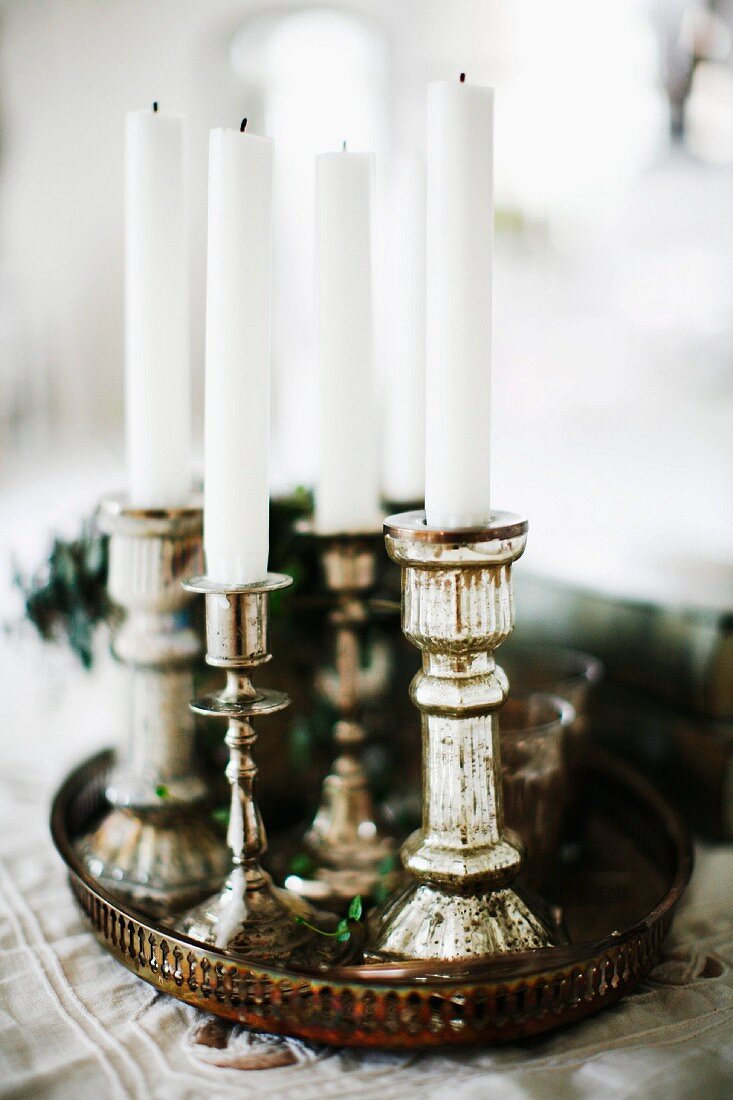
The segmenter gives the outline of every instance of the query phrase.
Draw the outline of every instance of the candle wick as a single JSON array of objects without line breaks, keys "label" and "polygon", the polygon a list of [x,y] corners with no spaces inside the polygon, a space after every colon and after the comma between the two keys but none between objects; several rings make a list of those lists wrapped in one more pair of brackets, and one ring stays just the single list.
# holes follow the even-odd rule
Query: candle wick
[{"label": "candle wick", "polygon": [[158,113],[158,101],[154,101],[152,105],[152,109],[154,113]]},{"label": "candle wick", "polygon": [[347,149],[347,144],[346,140],[343,140],[342,143],[342,151],[346,151]]},{"label": "candle wick", "polygon": [[240,132],[245,132],[248,120],[246,117],[242,119],[240,127]]},{"label": "candle wick", "polygon": [[465,83],[465,81],[466,75],[464,71],[460,75],[459,79],[460,83]]}]

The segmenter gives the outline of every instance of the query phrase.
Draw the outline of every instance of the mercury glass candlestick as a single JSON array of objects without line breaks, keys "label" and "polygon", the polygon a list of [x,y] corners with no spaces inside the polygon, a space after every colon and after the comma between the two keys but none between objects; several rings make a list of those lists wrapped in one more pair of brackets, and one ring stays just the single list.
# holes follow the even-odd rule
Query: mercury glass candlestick
[{"label": "mercury glass candlestick", "polygon": [[313,865],[308,874],[289,875],[285,884],[298,893],[337,910],[358,894],[368,899],[379,881],[385,858],[395,850],[395,840],[383,831],[374,805],[364,761],[364,751],[368,737],[363,711],[370,698],[378,697],[385,689],[389,663],[374,660],[372,668],[363,668],[361,658],[364,638],[373,618],[369,600],[375,586],[377,553],[381,551],[382,540],[378,532],[324,535],[314,533],[309,524],[300,524],[301,532],[317,538],[325,584],[331,600],[330,622],[334,640],[334,669],[319,673],[318,690],[332,705],[338,715],[332,732],[337,754],[322,785],[319,807],[304,836],[302,844]]},{"label": "mercury glass candlestick", "polygon": [[315,913],[305,901],[289,891],[277,888],[259,862],[266,849],[266,835],[256,798],[257,767],[251,754],[256,738],[253,720],[281,711],[290,704],[287,694],[253,686],[252,671],[269,661],[268,602],[271,592],[290,586],[291,577],[270,573],[261,582],[229,586],[201,576],[185,583],[188,590],[206,595],[207,663],[226,671],[226,684],[221,691],[191,702],[195,713],[227,720],[226,742],[231,753],[226,772],[231,788],[228,842],[231,850],[229,876],[222,889],[183,916],[177,926],[193,937],[224,949],[271,962],[298,965],[316,965],[343,956],[349,950],[337,938],[317,934],[309,924],[328,931],[336,919]]},{"label": "mercury glass candlestick", "polygon": [[130,508],[121,497],[103,499],[98,512],[99,527],[110,535],[108,588],[111,598],[125,614],[113,640],[113,654],[126,671],[128,737],[105,793],[112,807],[93,833],[80,841],[79,849],[90,872],[112,891],[129,898],[137,907],[157,915],[190,904],[221,882],[228,867],[226,844],[213,826],[208,786],[197,770],[194,752],[194,721],[187,705],[193,688],[193,667],[201,654],[201,643],[184,615],[193,597],[181,588],[181,581],[201,562],[202,512],[198,503],[175,509]]},{"label": "mercury glass candlestick", "polygon": [[390,516],[384,526],[388,554],[402,568],[402,619],[404,635],[422,651],[423,666],[412,681],[411,696],[421,713],[423,746],[423,824],[402,846],[402,861],[412,880],[370,920],[368,952],[371,957],[391,959],[453,960],[483,958],[506,952],[546,946],[552,941],[551,929],[513,882],[523,863],[519,842],[504,827],[500,754],[496,713],[508,693],[507,679],[495,663],[494,651],[511,633],[514,621],[510,566],[525,549],[527,521],[507,513],[495,513],[488,524],[476,529],[450,530],[427,526],[423,511]]}]

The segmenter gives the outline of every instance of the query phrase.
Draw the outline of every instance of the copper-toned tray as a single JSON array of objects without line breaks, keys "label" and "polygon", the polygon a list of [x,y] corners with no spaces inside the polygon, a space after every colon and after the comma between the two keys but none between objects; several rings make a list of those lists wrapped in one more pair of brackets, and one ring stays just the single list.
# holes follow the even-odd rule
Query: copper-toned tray
[{"label": "copper-toned tray", "polygon": [[228,954],[191,939],[133,909],[93,881],[74,852],[74,838],[85,832],[104,806],[104,785],[114,758],[110,751],[96,756],[71,773],[55,797],[51,822],[54,841],[67,866],[72,889],[100,944],[144,981],[190,1004],[254,1028],[343,1046],[412,1047],[500,1042],[545,1031],[579,1019],[621,998],[641,980],[657,959],[691,870],[690,841],[678,817],[651,787],[626,766],[598,752],[585,751],[574,785],[578,794],[567,852],[575,856],[560,862],[546,892],[562,908],[572,946],[509,954],[488,963],[433,965],[421,963],[343,966],[313,973],[282,970]]}]

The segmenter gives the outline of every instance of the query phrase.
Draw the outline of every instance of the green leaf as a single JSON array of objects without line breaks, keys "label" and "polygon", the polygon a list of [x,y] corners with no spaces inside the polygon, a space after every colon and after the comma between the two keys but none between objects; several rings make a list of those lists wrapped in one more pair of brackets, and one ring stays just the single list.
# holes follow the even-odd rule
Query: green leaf
[{"label": "green leaf", "polygon": [[163,800],[167,799],[170,794],[169,790],[167,786],[161,784],[161,785],[156,786],[155,791],[157,797]]},{"label": "green leaf", "polygon": [[339,932],[330,932],[320,929],[312,924],[301,915],[294,915],[293,920],[298,924],[306,927],[315,933],[327,937],[336,937]]},{"label": "green leaf", "polygon": [[230,817],[230,808],[227,804],[227,806],[218,807],[213,810],[211,815],[213,820],[219,825],[226,827],[228,826]]},{"label": "green leaf", "polygon": [[115,613],[106,591],[107,557],[107,538],[94,533],[91,524],[85,523],[79,536],[69,541],[54,539],[46,563],[26,580],[16,571],[15,584],[23,591],[27,616],[46,641],[65,639],[86,668],[91,667],[93,660],[93,639],[95,628],[102,622],[110,622]]},{"label": "green leaf", "polygon": [[82,549],[84,556],[84,566],[87,572],[95,576],[106,569],[106,548],[101,538],[91,536],[86,544],[82,544]]},{"label": "green leaf", "polygon": [[384,882],[379,882],[373,887],[372,895],[374,902],[378,905],[380,905],[386,901],[391,892]]},{"label": "green leaf", "polygon": [[298,485],[294,490],[292,494],[292,501],[297,507],[305,512],[310,512],[313,506],[313,499],[311,490],[304,486]]},{"label": "green leaf", "polygon": [[307,719],[298,715],[293,721],[288,734],[290,755],[293,766],[299,770],[305,768],[311,763],[313,754],[313,737]]},{"label": "green leaf", "polygon": [[348,920],[344,918],[338,922],[335,931],[328,931],[320,929],[309,922],[303,917],[299,915],[294,915],[294,920],[298,925],[303,925],[318,934],[327,937],[335,938],[339,943],[343,943],[349,940],[351,935],[348,925]]},{"label": "green leaf", "polygon": [[315,866],[313,861],[306,853],[299,853],[292,857],[289,870],[291,874],[301,877],[306,876],[313,872]]},{"label": "green leaf", "polygon": [[377,869],[380,876],[384,876],[389,874],[397,868],[399,862],[399,858],[397,854],[390,854],[383,859],[379,864]]},{"label": "green leaf", "polygon": [[361,897],[358,895],[351,900],[348,911],[348,918],[355,921],[359,921],[361,918],[363,910],[362,901]]}]

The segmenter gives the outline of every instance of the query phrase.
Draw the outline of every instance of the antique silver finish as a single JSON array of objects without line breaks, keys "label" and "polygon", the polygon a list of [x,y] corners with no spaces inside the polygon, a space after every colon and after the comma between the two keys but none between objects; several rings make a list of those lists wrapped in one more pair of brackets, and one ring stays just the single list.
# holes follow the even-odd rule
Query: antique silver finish
[{"label": "antique silver finish", "polygon": [[296,893],[337,909],[358,894],[368,899],[379,881],[385,858],[395,850],[395,840],[384,833],[377,816],[363,759],[367,733],[363,718],[365,704],[385,691],[389,668],[387,657],[375,642],[370,667],[362,668],[361,656],[363,637],[372,619],[369,598],[375,584],[376,555],[383,542],[378,534],[317,535],[325,583],[332,600],[330,619],[334,638],[335,668],[319,672],[317,688],[339,715],[332,730],[337,754],[324,781],[319,806],[302,842],[314,868],[306,875],[289,875],[285,884]]},{"label": "antique silver finish", "polygon": [[213,826],[206,784],[197,771],[194,756],[194,724],[188,706],[193,684],[192,669],[201,651],[199,640],[182,615],[192,598],[181,587],[181,581],[201,560],[202,515],[200,505],[168,510],[131,509],[118,497],[102,501],[98,514],[99,526],[110,535],[108,590],[112,599],[126,614],[113,640],[113,653],[127,673],[129,739],[127,748],[108,784],[107,797],[112,807],[93,833],[80,842],[80,852],[91,874],[142,909],[158,916],[187,904],[211,890],[223,878],[227,868],[226,847]]},{"label": "antique silver finish", "polygon": [[427,526],[422,511],[392,516],[384,522],[388,555],[402,568],[402,618],[404,634],[422,651],[423,665],[411,684],[411,698],[421,712],[423,745],[423,825],[402,847],[402,860],[413,881],[374,915],[370,924],[369,951],[373,957],[393,959],[476,959],[510,951],[544,947],[551,943],[551,931],[511,884],[523,862],[518,840],[504,829],[497,712],[507,695],[508,681],[495,662],[494,651],[510,634],[514,624],[510,566],[525,549],[527,524],[521,517],[499,512],[484,529],[447,531]]},{"label": "antique silver finish", "polygon": [[231,752],[226,774],[231,786],[230,816],[227,840],[231,850],[229,875],[223,888],[177,921],[180,931],[220,949],[282,964],[317,965],[344,954],[344,947],[337,939],[317,934],[302,922],[322,924],[322,920],[300,897],[275,886],[259,862],[266,849],[266,836],[255,795],[257,767],[251,754],[256,738],[253,720],[287,708],[290,699],[283,693],[253,686],[252,670],[270,660],[268,633],[268,594],[291,585],[291,577],[271,573],[261,582],[236,586],[220,584],[201,576],[185,583],[188,591],[206,594],[207,663],[226,671],[226,684],[221,691],[193,701],[190,706],[195,713],[229,720],[225,740]]}]

